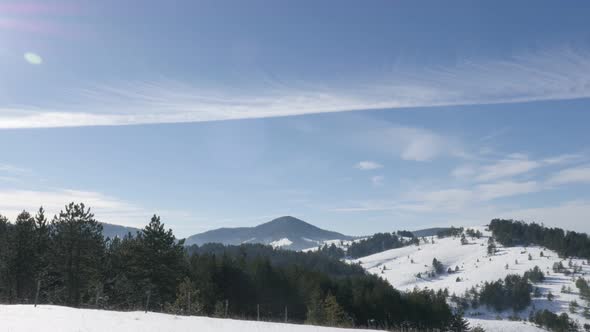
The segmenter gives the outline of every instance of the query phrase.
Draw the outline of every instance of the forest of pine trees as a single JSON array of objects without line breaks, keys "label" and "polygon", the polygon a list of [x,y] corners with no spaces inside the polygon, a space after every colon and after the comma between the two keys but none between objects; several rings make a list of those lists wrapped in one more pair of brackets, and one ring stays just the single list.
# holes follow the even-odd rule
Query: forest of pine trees
[{"label": "forest of pine trees", "polygon": [[184,248],[183,240],[177,240],[171,230],[166,230],[160,218],[154,215],[145,228],[136,234],[130,234],[123,238],[105,239],[102,234],[102,226],[84,204],[71,203],[49,222],[42,208],[34,216],[24,211],[12,222],[0,216],[0,303],[28,303],[51,304],[117,310],[146,310],[188,315],[201,315],[317,324],[321,325],[390,328],[402,325],[423,328],[445,328],[460,321],[446,302],[445,293],[428,290],[418,290],[401,294],[385,281],[364,271],[360,266],[347,264],[324,253],[306,253],[280,250],[261,245],[226,246],[214,244]]},{"label": "forest of pine trees", "polygon": [[521,221],[508,220],[504,219],[495,219],[490,222],[489,227],[497,241],[505,246],[524,245],[536,244],[555,251],[563,257],[572,256],[590,259],[590,239],[587,234],[570,231],[565,231],[559,228],[548,228],[535,223],[528,224]]},{"label": "forest of pine trees", "polygon": [[511,309],[514,311],[520,311],[527,307],[531,302],[531,295],[533,288],[526,277],[511,274],[511,275],[506,276],[504,280],[499,280],[492,282],[485,282],[479,294],[479,299],[480,303],[492,308],[497,311],[502,311],[507,309]]},{"label": "forest of pine trees", "polygon": [[370,237],[357,242],[352,243],[347,250],[347,255],[351,258],[358,258],[363,257],[391,249],[399,248],[411,244],[418,244],[419,240],[412,236],[410,240],[403,240],[393,233],[377,233]]},{"label": "forest of pine trees", "polygon": [[442,238],[454,236],[458,236],[463,233],[464,229],[465,228],[461,227],[457,228],[452,226],[452,227],[441,230],[437,232],[437,236],[438,238]]}]

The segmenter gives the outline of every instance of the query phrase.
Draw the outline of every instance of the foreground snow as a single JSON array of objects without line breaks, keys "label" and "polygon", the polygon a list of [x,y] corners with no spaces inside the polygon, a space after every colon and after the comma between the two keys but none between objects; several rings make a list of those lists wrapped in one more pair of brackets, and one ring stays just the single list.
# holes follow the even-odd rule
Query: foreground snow
[{"label": "foreground snow", "polygon": [[[154,313],[109,311],[88,309],[79,309],[57,306],[43,305],[36,307],[29,305],[0,305],[0,332],[31,332],[35,331],[54,332],[89,332],[108,331],[112,332],[123,331],[135,332],[186,331],[214,331],[223,332],[227,331],[256,332],[360,332],[368,330],[330,328],[305,325],[274,323],[200,317],[188,317]],[[481,326],[488,332],[536,332],[544,330],[518,322],[477,319],[469,318],[471,327]]]},{"label": "foreground snow", "polygon": [[546,332],[546,330],[540,328],[533,325],[529,323],[513,321],[508,321],[490,320],[482,319],[468,318],[469,323],[471,328],[478,326],[482,327],[487,332],[542,332],[540,331]]},{"label": "foreground snow", "polygon": [[188,317],[154,313],[132,312],[122,312],[72,308],[56,306],[43,305],[36,307],[29,305],[0,305],[0,332],[36,332],[40,331],[49,332],[102,332],[106,331],[113,332],[123,331],[130,332],[201,331],[230,332],[238,331],[243,332],[331,332],[364,331],[345,329],[320,327],[305,325],[287,324],[200,317]]},{"label": "foreground snow", "polygon": [[[331,328],[303,325],[220,319],[201,317],[188,317],[154,313],[109,311],[88,309],[79,309],[57,306],[43,305],[36,307],[29,305],[0,305],[0,332],[36,332],[40,331],[49,332],[100,332],[105,331],[116,332],[120,331],[141,332],[185,331],[242,332],[360,332],[369,330]],[[481,326],[488,332],[533,332],[544,331],[536,327],[519,322],[487,320],[470,318],[469,322],[472,327]]]},{"label": "foreground snow", "polygon": [[[491,234],[482,227],[477,227],[485,235],[479,239],[469,239],[469,244],[462,245],[459,238],[429,238],[418,246],[410,246],[386,251],[351,261],[360,263],[367,270],[386,279],[396,288],[402,290],[410,290],[414,288],[448,289],[450,294],[461,296],[470,288],[477,287],[487,281],[503,280],[507,274],[521,274],[537,265],[546,275],[545,282],[534,285],[540,289],[543,297],[533,299],[533,304],[536,309],[547,309],[556,313],[566,312],[571,318],[582,325],[590,321],[582,316],[582,309],[578,309],[576,313],[570,313],[568,309],[569,303],[575,300],[582,308],[587,302],[580,298],[574,281],[580,274],[574,277],[552,272],[553,263],[560,262],[567,268],[570,260],[561,260],[555,252],[539,247],[516,247],[504,248],[498,244],[498,252],[490,257],[487,253],[488,238]],[[475,310],[471,309],[465,314],[469,317],[477,318],[486,323],[499,317],[507,319],[513,312],[496,313],[481,307]],[[435,257],[445,266],[445,273],[432,278],[427,275],[433,270],[432,262]],[[587,279],[590,274],[590,266],[582,259],[571,259],[572,263],[582,267],[582,276]],[[527,319],[532,306],[519,314],[521,318]],[[546,296],[549,291],[556,297],[553,301],[548,301]],[[572,293],[562,293],[561,290],[564,286],[572,289]],[[448,266],[453,270],[458,266],[458,273],[446,273]],[[508,323],[519,324],[518,322],[498,321],[502,324]],[[491,330],[482,325],[487,330]]]}]

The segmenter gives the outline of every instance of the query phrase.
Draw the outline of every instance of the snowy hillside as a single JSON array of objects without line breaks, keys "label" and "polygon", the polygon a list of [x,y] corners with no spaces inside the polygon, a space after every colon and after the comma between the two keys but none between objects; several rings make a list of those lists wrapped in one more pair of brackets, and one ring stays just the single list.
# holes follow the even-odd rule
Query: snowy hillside
[{"label": "snowy hillside", "polygon": [[516,321],[483,319],[475,318],[467,318],[472,328],[478,326],[483,328],[487,332],[546,332],[546,330],[540,328],[528,323],[518,322]]},{"label": "snowy hillside", "polygon": [[[403,290],[409,290],[415,287],[423,288],[427,287],[435,290],[447,288],[450,294],[463,295],[465,291],[484,282],[502,279],[509,274],[523,275],[526,271],[538,266],[545,274],[546,278],[544,282],[534,285],[541,291],[542,297],[533,298],[533,305],[537,310],[546,308],[556,313],[567,312],[570,317],[583,325],[590,321],[582,316],[582,309],[587,303],[579,297],[575,282],[580,273],[574,277],[554,272],[552,268],[554,263],[561,262],[566,268],[570,263],[570,259],[561,260],[555,252],[539,247],[518,247],[504,248],[498,244],[498,252],[490,257],[487,253],[487,243],[490,232],[485,231],[484,227],[478,227],[484,236],[478,239],[468,237],[469,243],[462,246],[459,237],[451,237],[440,239],[432,237],[420,242],[419,246],[414,245],[390,250],[355,260],[370,272],[381,276],[387,280],[396,288]],[[512,312],[495,313],[481,307],[475,310],[469,310],[465,315],[474,318],[496,319],[498,315],[506,319]],[[571,265],[578,265],[582,269],[581,274],[587,278],[590,273],[590,267],[585,260],[571,258]],[[445,272],[434,277],[427,276],[433,270],[432,263],[434,258],[442,262]],[[569,312],[569,303],[575,300],[580,306],[576,313]],[[518,314],[523,318],[527,318],[532,306]],[[556,297],[553,301],[549,301],[546,296],[549,291]],[[572,293],[562,293],[562,287],[570,288]],[[446,273],[448,267],[454,271],[457,266],[458,272]]]},{"label": "snowy hillside", "polygon": [[[30,305],[0,305],[0,332],[101,332],[106,331],[117,332],[121,331],[130,332],[202,331],[221,332],[232,332],[236,331],[249,332],[360,332],[369,330],[332,328],[303,325],[222,319],[192,316],[193,317],[178,316],[155,313],[109,311],[86,309],[78,309],[66,307],[43,305],[36,308]],[[541,330],[531,326],[523,326],[519,323],[507,321],[500,322],[475,319],[470,321],[472,326],[482,326],[489,332],[536,332]]]},{"label": "snowy hillside", "polygon": [[359,242],[367,238],[365,237],[361,237],[363,238],[359,238],[352,240],[344,240],[338,239],[330,240],[326,240],[322,242],[318,242],[315,246],[305,249],[301,250],[303,252],[311,252],[319,250],[322,247],[326,245],[329,246],[334,245],[338,248],[344,249],[345,250],[352,244],[356,242]]},{"label": "snowy hillside", "polygon": [[43,305],[36,308],[30,305],[0,305],[0,332],[102,332],[106,331],[117,332],[121,331],[130,332],[198,331],[227,332],[239,331],[244,332],[331,332],[364,331],[345,329],[331,328],[303,325],[221,319],[194,316],[190,317],[155,313],[106,311]]}]

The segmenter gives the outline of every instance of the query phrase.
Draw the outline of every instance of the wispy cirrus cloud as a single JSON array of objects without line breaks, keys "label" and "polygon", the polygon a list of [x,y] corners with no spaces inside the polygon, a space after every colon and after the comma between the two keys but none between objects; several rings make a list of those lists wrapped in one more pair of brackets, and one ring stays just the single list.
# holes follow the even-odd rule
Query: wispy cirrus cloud
[{"label": "wispy cirrus cloud", "polygon": [[[343,83],[329,84],[318,82],[297,86],[287,86],[283,84],[271,84],[257,88],[229,88],[215,89],[182,82],[158,80],[120,84],[101,84],[94,87],[67,93],[51,103],[23,106],[6,105],[0,106],[0,128],[32,128],[188,122],[259,118],[357,110],[514,102],[579,98],[590,97],[590,50],[565,47],[539,52],[524,52],[519,55],[498,59],[481,59],[465,60],[455,64],[425,69],[402,66],[397,70],[369,80],[338,80]],[[420,159],[428,155],[424,147],[433,142],[423,141],[409,147],[405,154],[407,159]]]},{"label": "wispy cirrus cloud", "polygon": [[401,160],[424,162],[431,161],[439,157],[446,156],[464,157],[465,153],[461,143],[452,138],[424,128],[395,125],[391,125],[384,128],[377,129],[372,131],[364,138],[374,146],[372,147],[397,155]]},{"label": "wispy cirrus cloud", "polygon": [[561,170],[549,178],[547,182],[551,185],[576,184],[574,183],[590,183],[590,165],[585,165],[577,167],[569,168]]},{"label": "wispy cirrus cloud", "polygon": [[[476,206],[489,206],[492,202],[502,198],[535,193],[554,189],[561,186],[573,183],[590,183],[590,165],[564,168],[544,176],[526,174],[538,168],[559,165],[563,166],[586,158],[583,154],[564,154],[536,160],[531,160],[527,155],[515,153],[489,165],[465,165],[455,168],[452,172],[453,176],[469,180],[461,186],[455,186],[415,189],[395,198],[352,202],[347,206],[334,208],[333,211],[340,212],[397,211],[404,211],[418,213],[427,213],[436,211],[445,212],[456,212]],[[527,180],[514,180],[521,175],[526,175]]]},{"label": "wispy cirrus cloud", "polygon": [[362,170],[373,170],[383,168],[383,164],[382,166],[380,163],[372,161],[361,161],[355,165],[355,168]]},{"label": "wispy cirrus cloud", "polygon": [[523,174],[540,167],[541,163],[534,160],[530,160],[527,156],[519,154],[508,155],[508,158],[500,160],[493,164],[484,166],[481,169],[481,173],[477,176],[477,180],[482,181],[487,181],[499,179],[513,176]]},{"label": "wispy cirrus cloud", "polygon": [[477,185],[475,194],[478,199],[484,201],[492,200],[497,198],[508,197],[516,195],[531,193],[542,190],[542,186],[536,181],[517,182],[515,181],[501,181],[501,182]]},{"label": "wispy cirrus cloud", "polygon": [[520,182],[506,181],[484,184],[471,187],[462,188],[458,187],[437,189],[417,190],[403,195],[397,198],[389,200],[372,200],[352,202],[347,206],[342,206],[331,209],[332,211],[339,212],[356,212],[387,211],[421,213],[430,213],[434,212],[447,213],[455,213],[463,210],[470,209],[476,206],[484,206],[496,199],[536,192],[543,190],[543,186],[535,181]]},{"label": "wispy cirrus cloud", "polygon": [[506,210],[502,211],[497,211],[494,216],[497,217],[509,218],[531,222],[543,223],[556,226],[568,230],[574,230],[580,232],[590,233],[590,227],[588,221],[588,217],[590,214],[590,201],[584,200],[573,200],[559,203],[555,205]]},{"label": "wispy cirrus cloud", "polygon": [[557,165],[566,164],[582,160],[585,158],[585,155],[581,153],[574,153],[570,154],[564,154],[547,158],[543,159],[542,162],[547,165]]},{"label": "wispy cirrus cloud", "polygon": [[30,169],[17,166],[11,164],[1,163],[0,164],[0,172],[5,173],[18,174],[31,173]]},{"label": "wispy cirrus cloud", "polygon": [[375,175],[377,176],[373,176],[370,178],[372,185],[377,187],[379,186],[383,186],[384,184],[385,177],[381,175]]},{"label": "wispy cirrus cloud", "polygon": [[528,155],[520,153],[513,153],[487,164],[467,164],[458,166],[451,171],[451,175],[456,178],[466,179],[470,179],[481,182],[494,181],[524,175],[543,167],[557,167],[575,163],[585,160],[588,157],[582,153],[573,153],[557,155],[544,158],[535,159],[531,159]]},{"label": "wispy cirrus cloud", "polygon": [[106,222],[130,226],[141,227],[147,223],[151,214],[143,208],[116,198],[97,192],[66,189],[37,190],[2,189],[0,192],[0,214],[7,216],[13,220],[21,211],[26,210],[32,213],[42,205],[47,212],[48,219],[63,210],[65,205],[71,202],[82,202],[92,209],[98,220]]}]

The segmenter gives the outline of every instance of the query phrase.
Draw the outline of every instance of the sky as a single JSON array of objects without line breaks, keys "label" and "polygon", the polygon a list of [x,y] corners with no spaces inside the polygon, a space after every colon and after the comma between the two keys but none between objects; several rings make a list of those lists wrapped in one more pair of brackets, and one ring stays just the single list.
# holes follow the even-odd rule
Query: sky
[{"label": "sky", "polygon": [[0,213],[13,219],[22,209],[33,211],[42,205],[52,215],[70,201],[87,203],[100,221],[142,227],[155,212],[180,237],[219,227],[251,226],[289,214],[321,227],[352,235],[426,227],[481,225],[496,217],[520,219],[590,233],[590,2],[582,1],[320,1],[112,1],[10,1],[0,0]]}]

